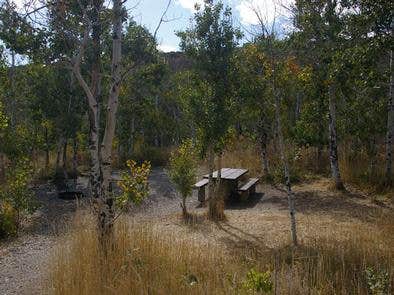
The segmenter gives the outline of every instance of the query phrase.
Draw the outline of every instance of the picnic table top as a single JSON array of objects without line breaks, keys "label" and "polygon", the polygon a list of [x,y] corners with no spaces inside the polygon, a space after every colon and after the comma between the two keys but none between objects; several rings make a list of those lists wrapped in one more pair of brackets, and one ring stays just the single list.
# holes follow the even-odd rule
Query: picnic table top
[{"label": "picnic table top", "polygon": [[[249,172],[248,171],[247,169],[229,168],[222,168],[221,171],[221,179],[230,180],[236,180],[245,174]],[[213,178],[217,178],[218,174],[218,171],[214,171],[213,174]],[[207,178],[208,178],[210,174],[206,174],[202,177]]]}]

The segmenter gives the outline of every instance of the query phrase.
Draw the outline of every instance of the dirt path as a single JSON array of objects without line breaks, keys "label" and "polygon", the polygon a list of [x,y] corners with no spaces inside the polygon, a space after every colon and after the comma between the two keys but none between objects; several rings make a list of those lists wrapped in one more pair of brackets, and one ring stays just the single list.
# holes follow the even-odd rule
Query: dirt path
[{"label": "dirt path", "polygon": [[[64,230],[76,211],[77,205],[75,201],[67,201],[59,199],[54,189],[47,185],[36,188],[37,197],[41,207],[34,215],[30,217],[23,231],[18,238],[4,243],[0,245],[0,295],[19,294],[41,294],[37,287],[43,279],[50,251],[56,244],[58,236],[63,234]],[[169,180],[163,169],[154,169],[150,177],[150,197],[139,207],[130,212],[138,218],[152,219],[153,216],[159,219],[163,216],[179,211],[179,201]],[[198,205],[196,199],[190,199],[188,206],[193,207]],[[86,183],[86,179],[81,179],[80,183]]]},{"label": "dirt path", "polygon": [[[185,237],[207,242],[220,243],[231,247],[254,243],[263,243],[269,247],[274,247],[288,239],[287,195],[281,190],[268,185],[262,185],[258,187],[258,193],[246,203],[237,203],[229,204],[226,209],[227,221],[219,224],[209,222],[203,219],[201,223],[190,227],[183,225],[179,218],[180,202],[165,172],[161,169],[154,169],[150,178],[150,196],[139,208],[135,208],[130,214],[135,218],[151,222],[167,231],[184,233]],[[29,221],[29,225],[17,239],[0,245],[0,295],[17,294],[40,294],[39,286],[44,278],[46,266],[51,249],[56,246],[57,237],[63,234],[76,209],[76,202],[60,200],[50,188],[45,186],[37,189],[37,196],[42,205],[41,209],[33,215]],[[329,192],[326,179],[309,184],[295,187],[298,224],[301,240],[314,232],[324,231],[327,224],[336,223],[345,229],[347,224],[363,223],[368,225],[369,219],[375,210],[387,209],[385,205],[372,203],[368,198],[359,194],[350,193],[346,195]],[[206,209],[198,207],[198,202],[195,196],[188,201],[188,206],[193,212],[202,216]],[[312,233],[309,229],[312,223],[314,228]]]}]

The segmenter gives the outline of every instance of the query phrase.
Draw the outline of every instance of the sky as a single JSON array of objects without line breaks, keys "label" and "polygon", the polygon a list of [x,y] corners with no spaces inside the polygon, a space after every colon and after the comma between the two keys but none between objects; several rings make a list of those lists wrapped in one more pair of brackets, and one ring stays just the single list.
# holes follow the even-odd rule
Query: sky
[{"label": "sky", "polygon": [[[224,4],[228,5],[232,8],[234,17],[234,24],[242,28],[246,28],[258,24],[258,20],[252,6],[259,11],[266,22],[271,23],[275,19],[288,19],[289,15],[288,7],[293,3],[293,0],[223,0]],[[195,2],[201,4],[204,0],[173,0],[166,16],[171,21],[163,23],[159,29],[157,37],[158,37],[159,49],[166,52],[171,51],[175,51],[179,49],[179,39],[175,34],[175,32],[186,28],[190,22],[190,19],[193,15]],[[129,14],[133,16],[138,23],[146,26],[152,32],[155,30],[169,0],[128,0],[125,5],[130,9]]]},{"label": "sky", "polygon": [[[232,8],[234,20],[234,24],[242,29],[248,30],[252,26],[258,24],[258,20],[254,11],[258,11],[266,23],[272,23],[275,18],[284,27],[289,24],[289,13],[288,8],[295,0],[222,0],[224,4]],[[159,49],[166,52],[179,50],[179,39],[174,32],[186,29],[195,10],[195,3],[202,4],[204,0],[173,0],[166,16],[170,21],[162,23],[157,34]],[[147,27],[153,33],[158,25],[160,19],[168,3],[168,0],[127,0],[125,4],[128,10],[130,16],[133,16],[136,22]],[[26,0],[14,0],[17,6],[22,8]],[[276,30],[281,32],[283,27]],[[110,0],[105,1],[109,4]]]}]

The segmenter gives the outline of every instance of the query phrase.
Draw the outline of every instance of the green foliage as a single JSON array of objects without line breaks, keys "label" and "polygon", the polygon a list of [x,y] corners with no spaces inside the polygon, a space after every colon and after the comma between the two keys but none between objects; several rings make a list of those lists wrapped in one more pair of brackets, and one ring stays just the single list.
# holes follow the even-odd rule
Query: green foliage
[{"label": "green foliage", "polygon": [[3,190],[1,191],[2,199],[7,200],[14,209],[18,211],[19,214],[24,213],[30,213],[36,209],[36,205],[32,196],[32,192],[29,188],[29,185],[32,179],[32,170],[31,163],[27,158],[23,158],[18,160],[14,166],[9,169],[6,179],[6,184]]},{"label": "green foliage", "polygon": [[151,170],[151,166],[149,162],[145,162],[138,166],[136,162],[132,160],[128,160],[126,164],[128,169],[128,172],[121,173],[121,179],[118,183],[122,191],[122,194],[116,198],[117,206],[122,209],[126,207],[130,202],[138,205],[149,195],[148,178]]},{"label": "green foliage", "polygon": [[0,132],[5,129],[8,125],[8,120],[5,114],[4,109],[3,103],[0,100]]},{"label": "green foliage", "polygon": [[29,54],[31,57],[40,55],[40,51],[45,39],[45,34],[44,29],[30,24],[27,19],[18,13],[16,6],[12,1],[3,1],[0,6],[0,39],[4,42],[6,47],[10,49],[15,53],[24,54]]},{"label": "green foliage", "polygon": [[30,162],[26,159],[23,158],[18,160],[14,166],[9,169],[6,178],[6,182],[0,191],[0,201],[2,208],[2,223],[8,228],[13,228],[11,225],[15,223],[16,230],[19,226],[22,218],[24,214],[28,214],[33,212],[37,209],[37,204],[29,187],[32,176],[32,170]]},{"label": "green foliage", "polygon": [[6,201],[4,200],[0,200],[0,238],[7,238],[5,237],[13,236],[17,234],[18,226],[18,219],[16,210]]},{"label": "green foliage", "polygon": [[382,295],[389,294],[389,276],[387,272],[388,271],[375,271],[372,267],[368,267],[365,271],[366,275],[367,283],[370,291],[372,295]]},{"label": "green foliage", "polygon": [[[234,65],[233,57],[236,47],[241,36],[239,29],[233,27],[232,17],[232,13],[229,7],[224,8],[223,3],[210,0],[205,2],[204,7],[199,7],[193,18],[193,23],[191,27],[182,32],[178,32],[181,42],[180,46],[193,61],[196,77],[199,81],[198,84],[199,88],[197,92],[193,92],[188,91],[189,96],[193,97],[197,94],[202,95],[191,104],[194,115],[195,123],[203,125],[203,128],[199,128],[201,142],[204,147],[210,145],[219,150],[223,149],[222,140],[226,135],[232,122],[233,100],[232,98],[234,93],[232,78],[232,69]],[[204,118],[198,117],[201,112],[205,114]],[[200,90],[205,88],[210,90],[208,93]]]},{"label": "green foliage", "polygon": [[263,272],[256,271],[255,269],[251,269],[247,274],[242,286],[245,290],[253,292],[257,292],[268,293],[272,291],[273,289],[273,284],[271,278],[271,274],[269,271]]},{"label": "green foliage", "polygon": [[170,178],[181,195],[183,199],[184,199],[190,196],[192,192],[192,187],[196,179],[197,173],[197,165],[198,165],[196,149],[192,141],[186,139],[176,151],[171,154],[169,166],[168,170]]}]

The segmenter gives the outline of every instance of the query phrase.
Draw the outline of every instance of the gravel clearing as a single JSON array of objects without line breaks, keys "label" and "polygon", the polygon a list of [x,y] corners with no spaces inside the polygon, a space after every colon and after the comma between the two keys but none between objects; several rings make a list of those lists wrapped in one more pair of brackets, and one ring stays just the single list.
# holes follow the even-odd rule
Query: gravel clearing
[{"label": "gravel clearing", "polygon": [[[150,196],[137,208],[130,209],[129,217],[152,224],[161,231],[177,235],[181,238],[192,239],[199,243],[208,244],[212,243],[223,245],[227,249],[257,244],[272,248],[289,241],[289,230],[286,193],[282,190],[268,185],[259,185],[255,196],[245,203],[233,203],[226,206],[226,221],[221,223],[208,222],[205,217],[206,208],[201,208],[195,195],[189,199],[187,205],[190,211],[200,217],[196,224],[186,226],[180,219],[180,201],[164,170],[160,168],[154,168],[149,179],[150,187]],[[51,186],[44,185],[35,189],[41,208],[27,220],[23,231],[18,238],[0,243],[0,295],[19,294],[42,294],[40,287],[45,278],[48,259],[60,236],[64,234],[66,228],[76,211],[78,202],[61,200]],[[300,238],[305,239],[327,232],[328,226],[351,231],[355,223],[366,227],[373,226],[369,217],[377,210],[392,210],[391,205],[382,207],[373,203],[368,197],[358,194],[333,193],[328,189],[329,183],[324,179],[295,187],[298,229]],[[88,199],[84,199],[78,206],[85,207]],[[81,184],[86,184],[87,179],[80,179]]]},{"label": "gravel clearing", "polygon": [[[78,202],[59,199],[55,190],[49,185],[43,185],[34,189],[40,204],[40,209],[26,220],[24,228],[18,238],[7,241],[0,242],[0,295],[23,294],[42,294],[39,286],[45,278],[45,271],[51,250],[55,247],[59,236],[64,234],[64,230],[76,211]],[[149,178],[150,188],[150,196],[137,208],[132,209],[130,213],[134,218],[150,220],[154,218],[160,219],[168,214],[172,214],[180,210],[180,201],[164,170],[159,168],[154,168]],[[194,198],[190,198],[187,205],[191,208],[197,206],[199,202]],[[86,185],[87,179],[80,179],[78,182]],[[78,204],[78,206],[84,207],[87,200]]]}]

